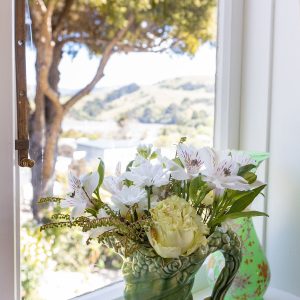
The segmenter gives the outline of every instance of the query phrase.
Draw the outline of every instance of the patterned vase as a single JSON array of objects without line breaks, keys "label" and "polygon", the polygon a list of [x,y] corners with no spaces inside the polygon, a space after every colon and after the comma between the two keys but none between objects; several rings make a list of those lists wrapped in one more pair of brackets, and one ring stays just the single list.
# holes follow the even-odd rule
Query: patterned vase
[{"label": "patterned vase", "polygon": [[125,300],[172,300],[176,299],[181,300],[193,300],[191,292],[193,285],[195,275],[203,263],[207,256],[220,249],[225,259],[225,265],[216,283],[211,296],[206,299],[222,300],[231,284],[235,275],[238,270],[241,259],[241,244],[236,234],[232,231],[228,230],[227,232],[217,229],[208,239],[208,245],[200,249],[187,257],[181,257],[174,259],[166,259],[157,255],[153,248],[142,248],[137,251],[131,256],[125,259],[122,270],[126,284],[124,294]]},{"label": "patterned vase", "polygon": [[[253,223],[252,218],[241,218],[233,221],[232,228],[238,235],[242,243],[242,261],[238,272],[235,277],[232,285],[229,289],[225,298],[225,300],[262,300],[270,281],[270,271],[268,263],[257,236]],[[205,263],[208,273],[209,280],[211,285],[220,272],[224,263],[221,253],[216,252],[212,254]]]}]

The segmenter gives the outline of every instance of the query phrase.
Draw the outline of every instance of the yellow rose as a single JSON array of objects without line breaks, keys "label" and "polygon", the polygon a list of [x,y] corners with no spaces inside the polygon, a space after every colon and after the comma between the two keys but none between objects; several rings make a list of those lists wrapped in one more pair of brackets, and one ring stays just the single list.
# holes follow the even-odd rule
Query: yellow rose
[{"label": "yellow rose", "polygon": [[151,209],[150,211],[154,225],[147,234],[150,243],[157,253],[159,255],[164,258],[176,258],[180,256],[187,256],[193,253],[202,245],[206,245],[207,241],[206,236],[209,232],[207,226],[202,221],[201,217],[197,214],[195,209],[187,202],[183,199],[177,196],[172,196],[158,203],[156,207]]}]

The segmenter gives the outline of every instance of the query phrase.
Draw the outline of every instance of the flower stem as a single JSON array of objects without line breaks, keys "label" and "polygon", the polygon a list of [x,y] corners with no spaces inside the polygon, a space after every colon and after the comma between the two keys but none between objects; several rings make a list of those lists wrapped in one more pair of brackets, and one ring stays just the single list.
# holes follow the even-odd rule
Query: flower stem
[{"label": "flower stem", "polygon": [[189,195],[190,183],[187,179],[187,189],[186,196],[186,200],[189,201]]},{"label": "flower stem", "polygon": [[152,209],[151,208],[150,196],[151,192],[151,187],[148,187],[147,185],[146,189],[147,193],[148,205],[148,210]]}]

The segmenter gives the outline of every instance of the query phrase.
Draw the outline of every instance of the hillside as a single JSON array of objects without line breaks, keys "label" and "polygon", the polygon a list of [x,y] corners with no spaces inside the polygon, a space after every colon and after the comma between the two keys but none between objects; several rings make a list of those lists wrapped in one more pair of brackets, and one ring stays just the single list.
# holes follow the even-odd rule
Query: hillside
[{"label": "hillside", "polygon": [[87,120],[100,121],[130,119],[134,119],[142,123],[175,124],[184,124],[187,120],[194,119],[202,120],[205,124],[205,120],[213,115],[213,109],[214,89],[212,81],[206,78],[188,77],[167,80],[148,86],[139,86],[134,83],[123,87],[101,90],[97,90],[90,95],[70,112],[70,116],[77,120]]},{"label": "hillside", "polygon": [[134,83],[121,87],[97,89],[77,104],[69,113],[63,124],[63,136],[75,138],[83,136],[98,139],[129,139],[155,141],[157,145],[162,146],[173,143],[183,136],[188,136],[193,144],[204,145],[212,145],[214,103],[214,86],[213,79],[197,77],[182,77],[162,81],[152,85],[140,86]]}]

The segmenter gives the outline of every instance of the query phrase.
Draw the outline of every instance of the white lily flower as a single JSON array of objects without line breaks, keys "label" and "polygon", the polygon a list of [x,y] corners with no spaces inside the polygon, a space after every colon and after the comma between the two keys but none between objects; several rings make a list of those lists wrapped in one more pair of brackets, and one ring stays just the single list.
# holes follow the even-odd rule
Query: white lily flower
[{"label": "white lily flower", "polygon": [[86,208],[90,203],[91,198],[93,193],[97,187],[99,180],[99,176],[98,172],[94,172],[87,175],[80,179],[71,172],[69,172],[69,185],[71,189],[71,195],[66,197],[66,199],[62,200],[60,204],[62,208],[73,207],[71,214],[71,218],[75,218],[81,216],[84,212]]},{"label": "white lily flower", "polygon": [[[113,229],[115,227],[111,226],[102,226],[90,230],[89,233],[89,237],[92,238],[96,238],[106,232]],[[108,216],[104,209],[100,209],[97,215],[97,218],[100,219],[108,217]]]},{"label": "white lily flower", "polygon": [[124,177],[134,183],[134,185],[141,187],[149,187],[154,186],[159,187],[165,185],[169,183],[169,179],[167,174],[168,173],[163,170],[163,168],[160,164],[152,165],[148,160],[137,167],[136,168],[132,168],[131,171],[124,173]]},{"label": "white lily flower", "polygon": [[224,153],[218,153],[213,149],[211,149],[210,154],[210,159],[205,162],[206,169],[202,171],[203,180],[212,184],[217,190],[221,191],[227,188],[235,190],[249,190],[251,187],[246,180],[242,177],[237,175],[239,170],[240,166],[237,162],[233,160],[231,156],[225,156],[224,158]]}]

